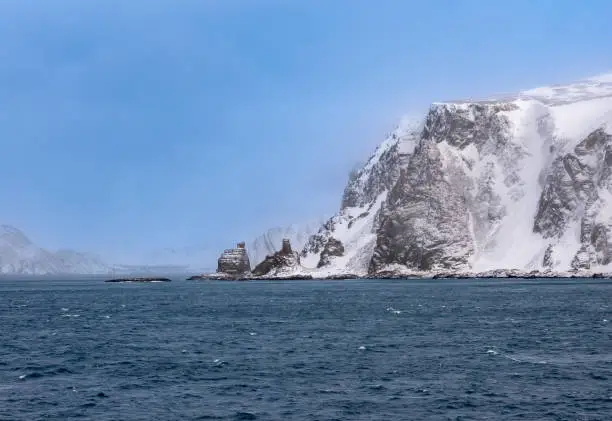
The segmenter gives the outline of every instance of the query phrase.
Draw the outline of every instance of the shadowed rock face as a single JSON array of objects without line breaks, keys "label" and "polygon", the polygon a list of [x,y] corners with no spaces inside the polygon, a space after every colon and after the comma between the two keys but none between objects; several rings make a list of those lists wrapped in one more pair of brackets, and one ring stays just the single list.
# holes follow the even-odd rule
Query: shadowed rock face
[{"label": "shadowed rock face", "polygon": [[336,225],[335,219],[337,219],[337,216],[335,216],[326,221],[321,228],[318,233],[311,236],[308,241],[305,245],[301,253],[301,257],[306,257],[308,253],[312,253],[317,254],[321,253],[331,232],[335,231]]},{"label": "shadowed rock face", "polygon": [[552,255],[553,251],[553,247],[552,245],[548,245],[548,247],[547,247],[543,258],[543,262],[542,266],[545,268],[550,268],[553,266]]},{"label": "shadowed rock face", "polygon": [[[490,105],[474,104],[463,108],[445,104],[432,107],[429,112],[421,140],[409,162],[391,191],[381,212],[376,245],[369,267],[370,274],[387,265],[397,264],[413,270],[468,269],[469,259],[475,252],[473,235],[479,235],[478,229],[486,228],[503,216],[503,210],[487,179],[487,173],[483,170],[483,179],[476,182],[468,175],[469,165],[458,159],[453,159],[443,155],[438,144],[443,143],[459,150],[471,146],[482,156],[497,155],[503,158],[517,153],[509,143],[507,131],[508,122],[499,112],[512,110],[514,106],[507,104],[494,104]],[[512,173],[508,171],[509,183],[513,182]],[[476,229],[471,229],[473,219]]]},{"label": "shadowed rock face", "polygon": [[251,270],[249,258],[245,248],[244,243],[239,243],[237,248],[225,250],[218,260],[218,265],[217,272],[232,275],[242,275],[250,272]]},{"label": "shadowed rock face", "polygon": [[605,133],[601,128],[590,134],[574,148],[573,152],[557,158],[553,163],[539,200],[537,212],[534,222],[534,232],[541,234],[544,238],[559,239],[564,235],[572,224],[580,225],[580,247],[573,259],[571,265],[574,270],[589,270],[593,264],[606,265],[612,260],[611,245],[609,241],[612,221],[602,218],[602,209],[611,205],[606,200],[606,196],[612,193],[612,136]]},{"label": "shadowed rock face", "polygon": [[344,255],[344,247],[341,241],[340,241],[332,237],[327,240],[325,245],[321,254],[320,260],[318,264],[318,268],[320,268],[329,265],[331,256],[335,256],[339,257]]},{"label": "shadowed rock face", "polygon": [[341,208],[343,209],[351,207],[361,207],[373,202],[379,194],[392,188],[399,177],[400,173],[400,166],[405,163],[406,155],[399,150],[398,134],[391,134],[391,141],[395,141],[395,144],[383,152],[378,161],[368,169],[367,177],[364,176],[363,171],[355,171],[350,174],[348,183],[343,193]]},{"label": "shadowed rock face", "polygon": [[252,274],[255,276],[269,276],[273,275],[275,276],[280,275],[298,267],[299,267],[300,263],[299,253],[293,251],[289,239],[283,239],[281,249],[272,255],[267,256],[264,260],[253,269]]},{"label": "shadowed rock face", "polygon": [[457,188],[446,179],[437,150],[426,145],[412,161],[407,171],[403,172],[397,184],[390,194],[387,205],[381,216],[381,224],[378,230],[377,242],[370,266],[370,271],[375,272],[382,266],[395,263],[417,270],[430,270],[438,268],[448,269],[466,266],[468,258],[473,251],[472,240],[468,229],[469,225],[466,199],[462,196],[463,190]]},{"label": "shadowed rock face", "polygon": [[281,254],[285,255],[289,255],[293,253],[291,245],[289,239],[284,239],[282,240],[281,251],[280,249]]}]

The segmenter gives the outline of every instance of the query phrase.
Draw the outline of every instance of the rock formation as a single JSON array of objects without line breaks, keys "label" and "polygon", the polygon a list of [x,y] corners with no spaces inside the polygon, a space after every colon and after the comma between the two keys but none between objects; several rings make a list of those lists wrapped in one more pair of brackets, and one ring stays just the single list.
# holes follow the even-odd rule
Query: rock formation
[{"label": "rock formation", "polygon": [[259,264],[253,269],[252,274],[255,276],[278,276],[285,275],[293,271],[299,270],[300,264],[300,258],[298,253],[293,251],[289,239],[283,239],[281,247],[279,251],[271,255],[269,255]]},{"label": "rock formation", "polygon": [[245,246],[245,242],[237,243],[237,247],[232,249],[226,249],[218,260],[217,273],[225,274],[233,276],[239,276],[247,274],[251,271],[250,261]]},{"label": "rock formation", "polygon": [[107,280],[104,282],[111,283],[144,283],[167,282],[171,282],[171,279],[163,277],[131,277],[127,278],[116,278]]},{"label": "rock formation", "polygon": [[327,266],[331,263],[331,257],[339,257],[344,255],[344,247],[342,242],[332,237],[330,237],[325,244],[322,250],[321,255],[319,262],[317,266],[319,268]]},{"label": "rock formation", "polygon": [[275,253],[280,250],[279,247],[282,243],[282,239],[289,239],[294,250],[301,250],[312,235],[317,233],[321,226],[328,218],[321,217],[303,223],[282,227],[276,227],[269,229],[251,241],[247,243],[247,250],[251,264],[255,266],[263,261],[267,256]]}]

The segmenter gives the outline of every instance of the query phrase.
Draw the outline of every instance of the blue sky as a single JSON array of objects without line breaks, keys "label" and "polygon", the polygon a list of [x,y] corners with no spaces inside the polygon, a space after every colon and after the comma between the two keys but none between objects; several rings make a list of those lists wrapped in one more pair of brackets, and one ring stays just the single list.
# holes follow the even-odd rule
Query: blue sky
[{"label": "blue sky", "polygon": [[578,79],[612,70],[612,33],[609,28],[612,5],[609,1],[520,0],[500,2],[471,1],[345,0],[205,0],[161,1],[3,0],[0,4],[0,195],[0,221],[22,228],[35,242],[50,248],[68,247],[98,252],[112,259],[129,260],[149,249],[198,245],[216,250],[250,238],[269,227],[299,222],[336,211],[349,169],[367,157],[401,115],[422,112],[431,101],[487,95]]}]

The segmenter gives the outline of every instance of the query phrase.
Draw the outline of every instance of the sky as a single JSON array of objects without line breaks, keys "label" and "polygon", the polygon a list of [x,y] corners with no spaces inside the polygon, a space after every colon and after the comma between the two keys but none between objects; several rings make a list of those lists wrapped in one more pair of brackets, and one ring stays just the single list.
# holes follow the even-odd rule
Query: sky
[{"label": "sky", "polygon": [[440,0],[284,0],[87,0],[0,0],[0,223],[15,225],[41,246],[95,252],[115,261],[135,263],[150,251],[165,248],[201,247],[219,251],[271,228],[331,215],[337,210],[350,169],[366,159],[402,116],[422,113],[432,101],[486,96],[579,79],[612,71],[611,1],[517,0],[512,1]]}]

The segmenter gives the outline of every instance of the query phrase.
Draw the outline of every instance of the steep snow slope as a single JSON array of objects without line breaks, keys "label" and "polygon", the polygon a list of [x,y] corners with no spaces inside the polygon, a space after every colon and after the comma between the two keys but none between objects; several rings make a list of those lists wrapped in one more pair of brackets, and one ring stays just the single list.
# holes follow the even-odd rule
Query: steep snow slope
[{"label": "steep snow slope", "polygon": [[[536,269],[551,268],[558,270],[600,268],[612,261],[610,238],[612,226],[612,177],[610,169],[612,158],[612,76],[606,75],[570,85],[534,89],[501,99],[433,104],[421,124],[404,123],[383,142],[365,166],[348,183],[339,213],[332,218],[309,240],[302,253],[302,265],[323,273],[380,271],[401,268],[420,271],[447,270]],[[330,238],[342,242],[345,251],[321,264],[321,257]]]}]

